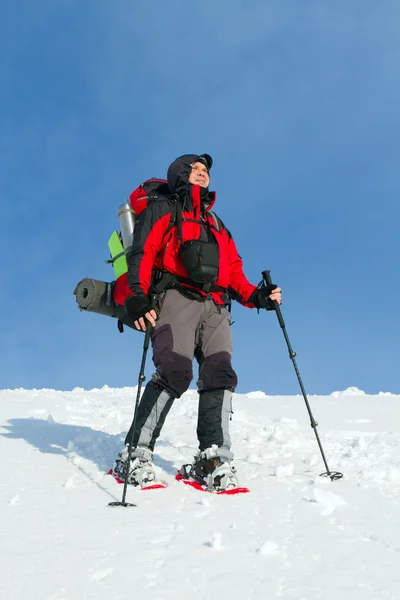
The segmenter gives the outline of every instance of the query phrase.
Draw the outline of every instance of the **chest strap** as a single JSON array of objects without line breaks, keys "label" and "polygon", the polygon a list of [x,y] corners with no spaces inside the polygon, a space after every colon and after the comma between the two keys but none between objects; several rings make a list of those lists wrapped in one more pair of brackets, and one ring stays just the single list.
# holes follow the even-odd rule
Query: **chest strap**
[{"label": "chest strap", "polygon": [[227,293],[227,288],[210,283],[201,284],[193,281],[188,278],[182,276],[178,276],[165,271],[158,271],[151,286],[153,291],[158,294],[165,290],[176,286],[176,284],[186,284],[192,287],[205,293],[214,292]]},{"label": "chest strap", "polygon": [[210,283],[206,283],[202,284],[200,283],[194,282],[188,278],[181,276],[173,275],[172,277],[179,283],[187,284],[206,293],[213,292],[220,292],[224,293],[227,292],[226,288]]}]

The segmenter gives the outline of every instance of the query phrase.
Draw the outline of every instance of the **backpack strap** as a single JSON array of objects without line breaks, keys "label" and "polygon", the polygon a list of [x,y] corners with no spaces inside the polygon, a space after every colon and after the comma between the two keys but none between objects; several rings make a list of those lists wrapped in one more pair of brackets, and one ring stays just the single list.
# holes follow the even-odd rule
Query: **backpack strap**
[{"label": "backpack strap", "polygon": [[220,229],[220,228],[219,224],[218,219],[214,212],[209,210],[208,213],[212,218],[213,219],[216,230],[219,231]]},{"label": "backpack strap", "polygon": [[182,208],[180,204],[181,203],[177,203],[176,208],[176,220],[178,235],[178,243],[181,244],[182,242]]},{"label": "backpack strap", "polygon": [[173,204],[171,213],[172,217],[170,224],[165,234],[166,236],[170,232],[175,225],[177,226],[178,234],[178,239],[181,244],[182,238],[182,207],[179,198],[178,194],[175,194],[167,196],[168,200]]}]

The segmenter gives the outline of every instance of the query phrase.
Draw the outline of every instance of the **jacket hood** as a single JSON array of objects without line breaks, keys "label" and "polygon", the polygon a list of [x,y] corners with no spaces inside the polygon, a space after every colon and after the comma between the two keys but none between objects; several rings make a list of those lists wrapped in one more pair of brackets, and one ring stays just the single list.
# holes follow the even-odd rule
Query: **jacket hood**
[{"label": "jacket hood", "polygon": [[[193,162],[201,162],[207,166],[208,170],[212,167],[213,161],[210,155],[206,154],[201,155],[187,154],[179,157],[169,166],[167,176],[169,187],[172,193],[176,193],[183,199],[192,196],[191,189],[200,186],[193,186],[189,183],[188,179],[190,175]],[[211,192],[209,195],[210,202],[208,204],[207,208],[211,207],[215,200],[215,193]]]}]

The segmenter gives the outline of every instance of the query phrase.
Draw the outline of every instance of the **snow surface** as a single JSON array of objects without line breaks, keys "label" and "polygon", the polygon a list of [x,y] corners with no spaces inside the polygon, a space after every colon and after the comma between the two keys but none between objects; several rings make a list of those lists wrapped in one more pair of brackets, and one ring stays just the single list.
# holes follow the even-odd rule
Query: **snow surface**
[{"label": "snow surface", "polygon": [[400,397],[385,392],[373,397],[355,388],[309,399],[330,469],[344,472],[344,478],[334,482],[319,476],[324,468],[302,396],[274,397],[258,392],[235,396],[231,432],[241,484],[250,486],[252,493],[238,496],[217,496],[196,491],[173,480],[177,468],[192,457],[196,449],[197,393],[191,390],[174,403],[156,450],[156,463],[160,476],[169,483],[168,489],[148,492],[129,489],[128,499],[138,505],[134,508],[109,508],[108,502],[121,499],[122,487],[104,473],[111,466],[131,420],[136,388],[111,389],[107,387],[88,391],[23,390],[0,390],[0,442],[2,474],[0,486],[1,554],[1,597],[8,600],[87,600],[187,600],[225,598],[234,599],[359,600],[400,599]]}]

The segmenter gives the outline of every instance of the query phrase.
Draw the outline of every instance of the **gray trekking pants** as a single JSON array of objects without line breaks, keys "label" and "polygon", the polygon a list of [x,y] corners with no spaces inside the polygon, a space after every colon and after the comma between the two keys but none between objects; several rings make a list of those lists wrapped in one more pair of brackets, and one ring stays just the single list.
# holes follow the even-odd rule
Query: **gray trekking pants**
[{"label": "gray trekking pants", "polygon": [[[180,397],[188,388],[193,378],[193,357],[197,359],[199,366],[199,375],[197,383],[199,391],[199,404],[197,433],[200,451],[215,445],[221,449],[220,456],[230,459],[234,456],[230,451],[229,420],[232,411],[231,406],[232,392],[237,384],[237,376],[231,365],[232,343],[229,321],[229,313],[225,307],[217,306],[211,299],[201,302],[187,298],[174,288],[166,292],[162,300],[160,315],[152,334],[153,359],[156,369],[151,381],[147,385],[138,409],[134,438],[134,446],[144,446],[153,450],[162,426],[175,398]],[[126,439],[126,444],[132,432],[132,425]]]}]

